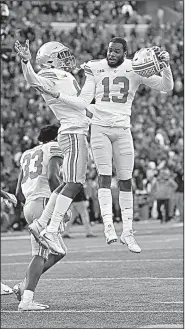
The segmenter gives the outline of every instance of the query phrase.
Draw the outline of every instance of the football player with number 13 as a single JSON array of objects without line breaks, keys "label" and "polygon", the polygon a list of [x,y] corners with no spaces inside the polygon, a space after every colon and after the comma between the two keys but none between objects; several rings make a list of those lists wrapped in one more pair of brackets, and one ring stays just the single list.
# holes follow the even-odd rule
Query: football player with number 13
[{"label": "football player with number 13", "polygon": [[[68,96],[63,92],[51,94],[63,103],[81,109],[87,108],[93,113],[91,129],[91,143],[92,151],[99,178],[99,188],[98,195],[107,244],[117,241],[117,235],[113,224],[112,215],[111,178],[112,174],[112,157],[116,167],[119,184],[119,202],[121,210],[123,226],[123,231],[120,238],[120,242],[127,245],[130,251],[138,253],[142,250],[137,243],[133,234],[133,205],[132,182],[132,174],[134,162],[134,152],[133,141],[130,128],[131,107],[136,92],[140,84],[144,84],[155,90],[159,91],[167,92],[172,90],[174,84],[171,70],[169,64],[170,56],[166,51],[162,51],[157,47],[142,49],[136,53],[132,61],[126,58],[127,52],[127,43],[123,38],[115,37],[110,41],[107,52],[107,57],[104,59],[89,61],[84,67],[86,76],[86,80],[79,97]],[[90,104],[95,97],[95,105]],[[50,93],[50,90],[44,90],[45,94]]]}]

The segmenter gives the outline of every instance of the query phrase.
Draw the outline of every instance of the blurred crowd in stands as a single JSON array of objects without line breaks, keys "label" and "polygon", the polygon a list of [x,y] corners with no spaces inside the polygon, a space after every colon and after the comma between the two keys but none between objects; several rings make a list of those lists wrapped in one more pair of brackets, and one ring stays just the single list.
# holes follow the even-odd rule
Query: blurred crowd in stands
[{"label": "blurred crowd in stands", "polygon": [[[168,51],[171,57],[171,66],[175,83],[174,90],[168,94],[156,92],[140,85],[133,104],[131,121],[135,148],[135,166],[133,176],[133,188],[135,195],[135,219],[158,217],[161,220],[165,219],[160,209],[165,209],[167,202],[161,202],[165,206],[158,207],[162,200],[168,200],[168,212],[165,211],[166,220],[173,218],[176,210],[182,221],[183,183],[183,74],[183,22],[162,24],[157,21],[154,25],[150,16],[139,16],[134,8],[135,1],[127,3],[111,1],[103,3],[99,1],[78,2],[46,1],[46,5],[39,1],[12,1],[8,2],[10,14],[3,30],[2,48],[9,49],[2,54],[1,77],[1,187],[14,194],[19,170],[19,162],[22,152],[36,145],[38,132],[41,126],[57,122],[49,108],[45,104],[39,93],[28,86],[23,77],[20,62],[13,49],[13,45],[16,39],[23,43],[26,39],[30,39],[30,48],[33,55],[33,65],[36,52],[41,45],[46,42],[56,40],[70,47],[77,60],[77,66],[92,59],[105,57],[109,40],[115,36],[125,37],[128,43],[128,55],[130,59],[138,49],[148,46],[159,46]],[[99,204],[97,198],[97,173],[93,161],[90,160],[87,174],[86,195],[89,200],[89,209],[91,221],[100,220]],[[11,224],[20,218],[21,208],[14,210],[7,202],[3,202],[1,217],[5,216]],[[125,36],[122,24],[131,24],[137,24],[143,23],[148,24],[145,35],[140,35],[134,27],[129,35]],[[115,220],[120,220],[120,213],[117,198],[118,193],[116,177],[113,172],[112,186],[114,205],[114,214]],[[77,23],[73,29],[62,31],[54,31],[50,24],[54,21],[72,21]],[[84,82],[83,69],[72,72],[82,86]],[[140,210],[147,204],[148,209],[145,215]],[[117,24],[115,29],[107,28],[107,24]],[[87,23],[85,29],[79,22]],[[7,220],[1,218],[1,223]],[[34,66],[37,72],[38,67]],[[165,185],[163,181],[165,176]]]}]

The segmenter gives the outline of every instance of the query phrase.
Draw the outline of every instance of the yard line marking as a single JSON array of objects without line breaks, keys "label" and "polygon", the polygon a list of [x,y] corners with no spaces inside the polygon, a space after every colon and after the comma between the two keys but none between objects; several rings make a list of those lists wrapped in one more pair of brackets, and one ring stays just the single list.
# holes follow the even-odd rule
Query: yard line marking
[{"label": "yard line marking", "polygon": [[175,328],[184,328],[183,324],[161,324],[157,325],[152,325],[141,327],[139,328],[145,328],[143,329],[152,328],[150,329],[159,328],[165,328],[163,329],[168,328],[170,329]]},{"label": "yard line marking", "polygon": [[151,303],[158,304],[184,304],[184,302],[182,301],[179,302],[177,301],[163,302],[159,301],[160,302],[153,302]]},{"label": "yard line marking", "polygon": [[[128,252],[128,249],[123,247],[117,248],[112,249],[110,246],[106,246],[102,248],[100,246],[99,250],[93,250],[93,246],[89,251],[88,249],[84,250],[78,249],[69,249],[68,254],[83,253],[94,253],[109,252],[107,253],[114,252]],[[162,248],[161,247],[157,248],[142,248],[143,251],[149,251],[160,250],[162,251],[163,249],[168,250],[170,250],[183,249],[183,245],[182,247],[172,247],[168,246],[166,249],[166,247]],[[11,253],[7,254],[5,253],[1,254],[1,257],[9,257],[20,256],[24,256],[31,255],[31,252],[26,252],[28,253]]]},{"label": "yard line marking", "polygon": [[[79,278],[75,278],[71,277],[73,278],[41,278],[40,281],[74,281],[98,281],[96,280],[102,281],[123,280],[183,280],[183,277],[160,277],[162,278],[156,277],[116,277],[97,277]],[[9,280],[4,279],[4,281],[8,282],[17,281],[22,281],[22,279],[7,279]]]},{"label": "yard line marking", "polygon": [[[22,236],[1,236],[1,241],[16,240],[30,240],[30,235],[26,235]],[[161,240],[162,239],[156,240],[155,237],[152,241],[151,237],[150,237],[145,237],[145,242],[149,243],[156,242],[166,242],[175,241],[179,240],[179,237],[175,237],[171,238],[167,237],[167,239],[163,240],[165,239]],[[89,245],[89,247],[93,247],[104,246],[101,244],[97,245],[97,244],[95,245]],[[102,238],[103,238],[103,235],[100,235],[97,237]],[[141,235],[136,238],[139,238],[144,237]],[[82,237],[80,233],[80,236],[82,239],[83,235]],[[75,233],[71,233],[74,234],[75,236]],[[148,238],[148,242],[147,239]]]},{"label": "yard line marking", "polygon": [[[154,310],[148,311],[130,310],[126,311],[122,310],[112,310],[108,311],[102,310],[49,310],[45,309],[47,310],[37,311],[29,311],[21,312],[23,315],[23,313],[27,315],[27,314],[32,312],[35,313],[35,312],[38,313],[150,313],[185,313],[182,311],[172,311],[174,310],[168,311]],[[20,315],[20,311],[13,311],[1,310],[1,313],[19,313]]]},{"label": "yard line marking", "polygon": [[1,258],[2,256],[7,257],[22,256],[30,256],[31,254],[31,252],[26,252],[28,253],[17,253],[5,254],[1,254]]},{"label": "yard line marking", "polygon": [[[55,265],[66,264],[71,264],[92,263],[117,263],[134,262],[132,263],[139,262],[156,262],[160,261],[164,262],[175,261],[183,261],[183,258],[176,259],[172,259],[172,258],[170,259],[140,259],[128,260],[130,259],[122,260],[88,260],[70,261],[63,261],[55,264]],[[1,263],[1,266],[5,266],[26,265],[30,262],[13,262],[9,263]]]},{"label": "yard line marking", "polygon": [[1,236],[1,241],[14,240],[28,240],[29,239],[30,241],[30,235],[26,235],[22,236]]}]

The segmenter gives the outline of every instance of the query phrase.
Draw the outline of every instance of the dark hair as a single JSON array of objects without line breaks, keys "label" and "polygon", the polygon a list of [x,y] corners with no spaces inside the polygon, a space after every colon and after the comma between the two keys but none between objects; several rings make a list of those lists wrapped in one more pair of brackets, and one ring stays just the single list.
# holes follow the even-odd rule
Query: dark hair
[{"label": "dark hair", "polygon": [[126,40],[120,37],[115,37],[111,39],[110,42],[115,43],[121,43],[123,47],[123,49],[126,53],[127,49],[127,42],[125,41]]},{"label": "dark hair", "polygon": [[50,141],[55,140],[58,134],[58,129],[59,127],[55,125],[48,125],[41,128],[38,138],[38,141],[45,143],[49,142]]}]

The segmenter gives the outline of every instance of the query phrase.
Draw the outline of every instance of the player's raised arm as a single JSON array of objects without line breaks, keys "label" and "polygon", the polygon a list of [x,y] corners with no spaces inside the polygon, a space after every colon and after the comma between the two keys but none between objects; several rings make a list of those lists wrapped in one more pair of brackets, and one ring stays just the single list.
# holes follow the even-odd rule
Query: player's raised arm
[{"label": "player's raised arm", "polygon": [[38,89],[42,90],[42,93],[49,95],[53,96],[52,97],[57,99],[63,103],[79,110],[83,110],[87,108],[92,101],[94,97],[95,93],[95,82],[93,74],[92,74],[90,69],[86,66],[85,71],[86,76],[86,80],[81,92],[78,97],[76,96],[70,96],[63,93],[55,92],[49,88],[45,87],[41,87]]},{"label": "player's raised arm", "polygon": [[40,87],[51,88],[56,84],[51,80],[53,79],[46,78],[39,75],[34,71],[32,66],[30,62],[31,57],[32,57],[30,52],[29,45],[29,40],[26,40],[25,46],[22,46],[18,40],[15,43],[15,49],[17,53],[20,57],[24,76],[26,80],[29,84],[42,92],[42,89],[38,88]]},{"label": "player's raised arm", "polygon": [[168,92],[172,90],[173,90],[174,84],[173,78],[170,66],[167,67],[162,70],[162,76],[156,76],[156,75],[149,78],[145,78],[141,77],[141,84],[144,84],[150,87],[151,88],[159,91]]},{"label": "player's raised arm", "polygon": [[[172,90],[174,86],[173,78],[171,70],[169,63],[170,61],[170,57],[169,53],[165,51],[161,51],[159,47],[153,47],[151,48],[144,48],[139,51],[134,55],[132,67],[133,67],[134,71],[140,75],[140,84],[144,84],[148,86],[153,89],[160,91],[167,92]],[[153,74],[159,73],[161,71],[162,76],[158,76]]]}]

